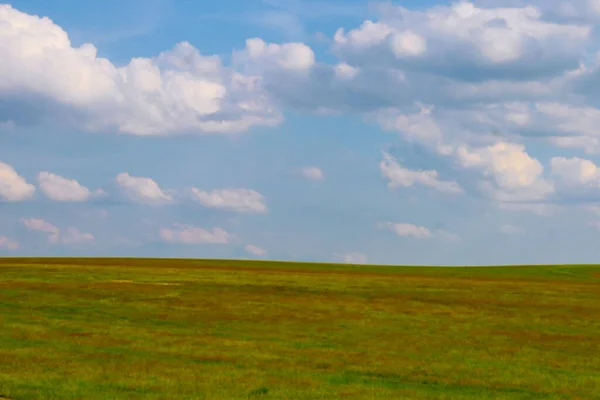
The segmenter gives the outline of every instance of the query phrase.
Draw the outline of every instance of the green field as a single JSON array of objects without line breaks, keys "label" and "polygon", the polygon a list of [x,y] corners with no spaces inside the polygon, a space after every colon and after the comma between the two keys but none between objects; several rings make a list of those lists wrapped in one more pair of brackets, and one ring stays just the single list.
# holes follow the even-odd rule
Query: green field
[{"label": "green field", "polygon": [[600,399],[600,266],[564,266],[453,268],[356,266],[240,261],[121,259],[0,259],[0,397],[20,399],[294,399]]}]

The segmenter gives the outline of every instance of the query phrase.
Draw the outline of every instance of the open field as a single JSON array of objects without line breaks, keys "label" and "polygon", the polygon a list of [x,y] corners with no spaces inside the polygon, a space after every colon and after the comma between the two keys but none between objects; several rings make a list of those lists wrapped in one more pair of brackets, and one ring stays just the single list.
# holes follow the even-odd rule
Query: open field
[{"label": "open field", "polygon": [[384,267],[253,262],[248,261],[113,259],[0,259],[0,396],[18,400],[33,399],[343,399],[600,399],[600,266],[565,266],[462,268]]}]

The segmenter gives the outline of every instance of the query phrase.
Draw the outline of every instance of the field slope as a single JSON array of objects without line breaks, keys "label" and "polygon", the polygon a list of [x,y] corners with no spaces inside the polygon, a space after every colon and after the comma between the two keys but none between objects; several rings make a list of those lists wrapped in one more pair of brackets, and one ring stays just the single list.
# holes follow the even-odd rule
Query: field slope
[{"label": "field slope", "polygon": [[35,399],[291,399],[600,399],[600,266],[569,266],[450,268],[350,266],[240,261],[121,259],[0,259],[0,396],[16,400]]}]

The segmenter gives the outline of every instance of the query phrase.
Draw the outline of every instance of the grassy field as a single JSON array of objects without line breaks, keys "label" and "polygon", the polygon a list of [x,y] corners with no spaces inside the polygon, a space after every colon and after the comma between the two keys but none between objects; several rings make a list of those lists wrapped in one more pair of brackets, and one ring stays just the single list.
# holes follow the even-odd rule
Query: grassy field
[{"label": "grassy field", "polygon": [[570,266],[450,268],[351,266],[240,261],[119,259],[0,259],[0,396],[16,400],[35,399],[294,399],[600,399],[600,266]]}]

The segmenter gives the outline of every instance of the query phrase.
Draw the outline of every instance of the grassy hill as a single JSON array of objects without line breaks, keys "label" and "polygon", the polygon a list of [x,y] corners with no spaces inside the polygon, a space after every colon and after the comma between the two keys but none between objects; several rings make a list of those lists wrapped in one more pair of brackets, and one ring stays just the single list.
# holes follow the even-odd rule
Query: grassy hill
[{"label": "grassy hill", "polygon": [[206,260],[103,259],[0,259],[0,395],[12,399],[294,399],[600,399],[600,266],[539,266],[454,268],[371,266]]}]

